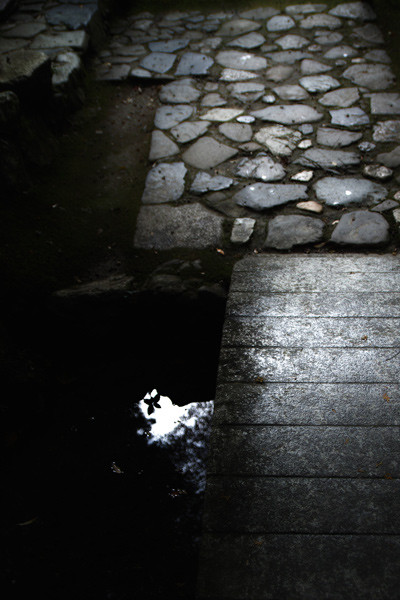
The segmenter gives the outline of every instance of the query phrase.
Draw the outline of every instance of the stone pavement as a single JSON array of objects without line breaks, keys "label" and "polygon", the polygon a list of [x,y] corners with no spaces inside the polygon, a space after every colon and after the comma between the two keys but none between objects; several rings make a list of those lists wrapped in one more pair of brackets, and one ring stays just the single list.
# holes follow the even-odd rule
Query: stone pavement
[{"label": "stone pavement", "polygon": [[97,74],[101,81],[163,82],[159,95],[160,104],[156,112],[149,159],[152,165],[147,178],[135,235],[135,245],[141,248],[168,249],[180,247],[240,246],[247,243],[250,248],[287,250],[299,245],[331,243],[336,246],[380,246],[397,239],[400,218],[398,168],[400,164],[400,96],[374,13],[367,4],[352,1],[327,10],[324,4],[290,5],[282,12],[270,6],[246,11],[202,14],[198,11],[157,16],[145,12],[114,24],[112,44],[99,55]]},{"label": "stone pavement", "polygon": [[389,600],[397,597],[400,581],[399,561],[400,557],[399,481],[400,471],[400,404],[399,375],[400,260],[390,255],[284,255],[271,254],[248,257],[236,264],[230,291],[222,345],[209,458],[198,592],[198,599],[348,600]]}]

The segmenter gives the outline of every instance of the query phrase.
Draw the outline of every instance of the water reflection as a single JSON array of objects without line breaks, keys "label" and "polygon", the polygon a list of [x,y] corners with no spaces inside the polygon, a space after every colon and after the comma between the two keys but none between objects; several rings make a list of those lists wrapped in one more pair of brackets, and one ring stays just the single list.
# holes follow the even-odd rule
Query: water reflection
[{"label": "water reflection", "polygon": [[205,485],[207,445],[209,436],[214,403],[211,401],[191,403],[181,406],[175,405],[169,397],[161,396],[155,389],[147,394],[138,404],[141,415],[146,421],[146,425],[138,430],[139,435],[146,436],[148,444],[156,444],[168,450],[175,468],[182,473],[187,481],[191,483],[195,490],[196,494],[200,494],[204,491]]}]

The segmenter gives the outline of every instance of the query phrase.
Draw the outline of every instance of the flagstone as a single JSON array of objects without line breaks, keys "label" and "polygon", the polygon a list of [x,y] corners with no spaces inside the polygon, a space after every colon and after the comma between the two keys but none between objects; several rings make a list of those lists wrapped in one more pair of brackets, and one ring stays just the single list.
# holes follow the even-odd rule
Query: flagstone
[{"label": "flagstone", "polygon": [[227,104],[227,101],[218,93],[213,92],[205,95],[202,100],[201,103],[202,106],[210,107],[214,107],[223,106]]},{"label": "flagstone", "polygon": [[193,114],[194,108],[191,106],[183,104],[184,105],[164,105],[158,108],[156,112],[154,122],[155,126],[159,129],[168,129],[189,118]]},{"label": "flagstone", "polygon": [[233,69],[225,68],[227,69],[223,69],[220,79],[221,81],[225,81],[232,82],[249,80],[254,79],[259,77],[259,74],[248,71],[243,70]]},{"label": "flagstone", "polygon": [[398,146],[390,152],[378,154],[377,161],[388,167],[392,168],[400,166],[400,146]]},{"label": "flagstone", "polygon": [[255,117],[248,115],[243,115],[236,118],[236,119],[239,123],[243,123],[248,124],[252,123],[255,121]]},{"label": "flagstone", "polygon": [[176,58],[176,55],[169,53],[156,52],[152,52],[143,59],[140,64],[144,69],[158,73],[166,73],[171,69]]},{"label": "flagstone", "polygon": [[278,65],[272,67],[268,69],[265,75],[266,78],[277,83],[281,82],[289,78],[294,72],[294,68],[287,65]]},{"label": "flagstone", "polygon": [[351,3],[342,4],[337,6],[329,11],[329,14],[339,17],[350,19],[358,19],[364,21],[368,21],[375,20],[376,16],[373,10],[369,5],[364,2],[349,2]]},{"label": "flagstone", "polygon": [[222,66],[228,68],[237,68],[249,71],[255,70],[256,71],[267,67],[267,60],[263,57],[258,56],[249,53],[232,50],[228,51],[222,51],[217,54],[216,58],[216,62]]},{"label": "flagstone", "polygon": [[391,178],[393,174],[393,170],[387,167],[380,164],[368,164],[363,169],[363,174],[374,179],[381,181],[385,181]]},{"label": "flagstone", "polygon": [[371,61],[388,64],[392,62],[389,56],[385,50],[379,49],[373,49],[375,50],[371,50],[364,55],[364,58]]},{"label": "flagstone", "polygon": [[214,108],[200,116],[200,120],[219,121],[228,121],[235,118],[243,113],[243,109],[219,108]]},{"label": "flagstone", "polygon": [[314,149],[310,149],[305,151],[303,155],[296,160],[294,164],[299,164],[308,167],[320,168],[333,171],[354,167],[359,165],[361,159],[358,153],[336,150]]},{"label": "flagstone", "polygon": [[305,14],[317,13],[322,12],[327,8],[327,4],[318,4],[308,3],[306,4],[291,5],[285,8],[285,12],[290,15]]},{"label": "flagstone", "polygon": [[341,245],[377,245],[385,243],[389,240],[389,225],[386,219],[382,215],[366,211],[355,211],[342,216],[331,237],[331,241]]},{"label": "flagstone", "polygon": [[271,7],[261,7],[259,8],[251,9],[240,13],[240,17],[247,19],[260,19],[264,20],[273,16],[279,14],[279,10]]},{"label": "flagstone", "polygon": [[326,205],[335,207],[340,206],[346,206],[354,204],[367,206],[375,204],[387,197],[387,191],[386,187],[368,180],[359,178],[348,178],[326,177],[321,179],[313,185],[316,195],[318,199],[324,201]]},{"label": "flagstone", "polygon": [[245,19],[233,19],[225,22],[219,30],[218,33],[219,36],[234,36],[247,33],[252,32],[261,28],[261,24],[254,21],[254,20]]},{"label": "flagstone", "polygon": [[209,128],[210,122],[206,121],[197,121],[193,122],[187,122],[181,123],[171,129],[171,133],[176,140],[181,143],[187,143],[194,140],[202,135],[204,135]]},{"label": "flagstone", "polygon": [[196,89],[194,80],[186,78],[163,85],[159,93],[159,98],[162,102],[174,104],[189,103],[197,101],[202,93],[197,89]]},{"label": "flagstone", "polygon": [[229,46],[235,46],[240,47],[244,49],[251,49],[256,48],[262,45],[265,41],[264,36],[260,34],[252,32],[240,37],[233,40],[226,45]]},{"label": "flagstone", "polygon": [[148,70],[140,68],[132,68],[129,73],[129,76],[134,79],[150,79],[153,77],[151,73]]},{"label": "flagstone", "polygon": [[[312,179],[314,175],[314,171],[310,170],[306,170],[299,172],[292,176],[290,180],[297,181],[308,182]],[[314,201],[312,201],[308,201],[300,204],[311,204],[309,203]]]},{"label": "flagstone", "polygon": [[312,54],[298,50],[283,50],[285,51],[272,52],[265,55],[273,61],[277,63],[293,64],[298,61],[307,58],[312,58]]},{"label": "flagstone", "polygon": [[358,149],[363,152],[370,152],[377,147],[376,146],[376,145],[370,142],[366,141],[363,141],[365,142],[362,142],[358,145]]},{"label": "flagstone", "polygon": [[290,105],[280,105],[272,106],[250,113],[255,117],[264,121],[271,121],[282,124],[288,124],[314,122],[322,119],[323,115],[310,106],[301,104],[294,104]]},{"label": "flagstone", "polygon": [[400,120],[387,120],[389,121],[379,122],[373,127],[373,140],[377,142],[400,142]]},{"label": "flagstone", "polygon": [[384,39],[382,34],[378,27],[374,24],[369,24],[362,26],[364,27],[355,28],[354,31],[355,36],[359,37],[367,42],[375,44],[384,44]]},{"label": "flagstone", "polygon": [[358,88],[342,88],[326,93],[323,97],[318,100],[321,105],[328,106],[337,106],[343,108],[347,108],[359,100],[360,96]]},{"label": "flagstone", "polygon": [[236,174],[242,177],[258,179],[268,182],[279,181],[285,177],[285,170],[280,163],[275,163],[269,156],[259,156],[253,159],[242,159],[239,163],[236,170]]},{"label": "flagstone", "polygon": [[326,14],[313,14],[300,21],[299,26],[304,29],[312,29],[318,27],[325,27],[332,30],[342,27],[342,23],[340,19],[332,15]]},{"label": "flagstone", "polygon": [[302,199],[307,199],[307,186],[300,184],[278,184],[256,183],[245,187],[233,196],[233,199],[238,205],[250,208],[257,211],[260,211],[281,205],[286,204],[291,201]]},{"label": "flagstone", "polygon": [[381,64],[357,64],[350,67],[343,73],[343,77],[352,81],[354,84],[374,90],[384,90],[391,86],[395,80],[395,76],[391,70],[390,66]]},{"label": "flagstone", "polygon": [[248,242],[250,238],[253,233],[256,222],[256,219],[249,218],[243,217],[245,218],[235,218],[233,226],[230,241],[235,244],[244,244]]},{"label": "flagstone", "polygon": [[292,34],[288,34],[276,40],[276,44],[278,44],[283,50],[296,49],[300,49],[306,45],[307,45],[311,42],[308,39],[302,36]]},{"label": "flagstone", "polygon": [[237,123],[224,123],[219,126],[219,130],[224,136],[233,141],[238,142],[246,142],[251,140],[253,133],[251,126],[247,124]]},{"label": "flagstone", "polygon": [[325,127],[319,127],[317,133],[317,143],[323,145],[335,148],[336,147],[344,147],[356,142],[362,138],[363,134],[360,132],[355,132],[331,128]]},{"label": "flagstone", "polygon": [[349,127],[369,124],[370,121],[368,116],[361,108],[357,107],[349,107],[351,108],[333,110],[329,111],[331,116],[331,123],[335,125],[339,125],[345,127]]},{"label": "flagstone", "polygon": [[205,172],[201,172],[196,175],[191,187],[190,191],[197,194],[203,194],[212,191],[218,191],[229,188],[233,183],[233,179],[219,175],[220,176],[212,176]]},{"label": "flagstone", "polygon": [[331,45],[340,43],[343,39],[343,35],[337,32],[316,32],[315,42],[318,44],[323,45]]},{"label": "flagstone", "polygon": [[149,155],[149,160],[153,161],[175,155],[179,153],[179,147],[162,132],[159,130],[155,130],[152,132],[150,152]]},{"label": "flagstone", "polygon": [[313,93],[320,92],[326,92],[340,86],[340,82],[336,79],[330,76],[326,75],[312,75],[300,78],[299,83],[308,91]]},{"label": "flagstone", "polygon": [[301,100],[308,99],[309,95],[306,90],[298,85],[293,85],[287,84],[289,85],[284,85],[273,88],[273,92],[277,94],[281,99],[286,100]]},{"label": "flagstone", "polygon": [[214,63],[213,59],[205,54],[192,52],[187,52],[182,55],[179,63],[175,73],[177,75],[205,75]]},{"label": "flagstone", "polygon": [[301,64],[301,71],[303,75],[310,75],[322,73],[332,70],[332,67],[318,61],[310,59],[304,59]]},{"label": "flagstone", "polygon": [[189,41],[188,39],[179,39],[175,38],[170,40],[163,41],[149,42],[149,49],[153,52],[172,53],[184,48],[188,45]]},{"label": "flagstone", "polygon": [[356,50],[350,46],[346,45],[339,45],[341,46],[336,46],[328,50],[324,55],[325,58],[330,59],[348,58],[352,58],[358,55]]},{"label": "flagstone", "polygon": [[297,245],[301,245],[318,242],[323,238],[324,225],[323,221],[315,218],[298,215],[280,215],[269,221],[268,226],[268,234],[264,243],[264,247],[282,250],[287,250]]},{"label": "flagstone", "polygon": [[214,167],[223,162],[231,158],[237,154],[238,150],[227,145],[218,142],[211,137],[205,136],[196,141],[182,156],[183,160],[190,165],[199,169],[206,169]]},{"label": "flagstone", "polygon": [[297,204],[296,203],[296,208],[310,212],[317,213],[319,213],[318,214],[323,212],[323,206],[317,202],[313,201],[304,201],[306,202],[301,202]]},{"label": "flagstone", "polygon": [[246,82],[242,83],[237,83],[228,85],[228,90],[231,96],[238,100],[242,102],[252,102],[258,100],[263,94],[265,90],[265,85],[261,83],[253,82]]},{"label": "flagstone", "polygon": [[400,94],[396,93],[375,93],[370,95],[371,105],[371,114],[375,115],[378,114],[400,114]]},{"label": "flagstone", "polygon": [[177,163],[162,163],[157,166],[152,168],[147,175],[146,179],[144,192],[142,198],[142,204],[159,204],[178,200],[182,195],[184,191],[185,177],[187,170],[183,162]]},{"label": "flagstone", "polygon": [[262,128],[254,135],[254,139],[270,150],[274,155],[281,156],[290,156],[296,147],[301,138],[301,133],[295,130],[280,125],[271,126]]},{"label": "flagstone", "polygon": [[289,16],[277,15],[268,20],[266,24],[268,32],[273,32],[287,30],[293,28],[295,25],[295,21]]},{"label": "flagstone", "polygon": [[394,208],[398,208],[399,204],[396,201],[388,199],[371,209],[372,211],[377,212],[385,212]]}]

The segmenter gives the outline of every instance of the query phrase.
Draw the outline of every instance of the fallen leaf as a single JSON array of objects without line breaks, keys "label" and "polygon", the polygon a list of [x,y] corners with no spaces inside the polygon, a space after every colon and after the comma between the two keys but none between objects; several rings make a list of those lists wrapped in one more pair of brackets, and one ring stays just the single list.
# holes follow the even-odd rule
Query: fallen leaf
[{"label": "fallen leaf", "polygon": [[369,336],[365,335],[361,337],[361,340],[366,340],[369,338],[367,337]]},{"label": "fallen leaf", "polygon": [[113,462],[111,468],[113,472],[118,474],[122,474],[125,472],[119,468],[115,463],[116,462]]},{"label": "fallen leaf", "polygon": [[222,249],[218,248],[216,248],[216,250],[219,254],[224,255],[225,255],[225,253]]},{"label": "fallen leaf", "polygon": [[390,473],[386,473],[384,476],[385,479],[388,480],[392,480],[393,478]]},{"label": "fallen leaf", "polygon": [[380,461],[382,462],[378,462],[376,465],[376,469],[377,468],[383,464],[383,461]]},{"label": "fallen leaf", "polygon": [[350,440],[348,439],[350,438],[347,438],[344,443],[346,446],[348,444]]},{"label": "fallen leaf", "polygon": [[262,377],[257,377],[255,381],[257,382],[255,383],[264,383],[264,378]]},{"label": "fallen leaf", "polygon": [[383,399],[384,399],[388,402],[390,402],[390,398],[386,392],[383,394]]}]

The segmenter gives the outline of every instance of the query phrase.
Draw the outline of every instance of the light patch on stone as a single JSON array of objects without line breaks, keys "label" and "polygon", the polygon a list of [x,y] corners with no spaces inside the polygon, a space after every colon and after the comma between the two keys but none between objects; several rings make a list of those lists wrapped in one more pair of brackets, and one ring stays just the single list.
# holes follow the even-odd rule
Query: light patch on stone
[{"label": "light patch on stone", "polygon": [[256,220],[251,218],[235,218],[233,226],[230,241],[235,244],[244,244],[248,242],[254,230]]},{"label": "light patch on stone", "polygon": [[381,181],[385,181],[391,178],[393,174],[393,170],[385,166],[377,164],[370,165],[366,165],[363,170],[363,174],[371,178]]},{"label": "light patch on stone", "polygon": [[298,81],[306,90],[312,93],[321,92],[325,92],[340,87],[340,82],[336,79],[327,75],[316,75],[303,77]]},{"label": "light patch on stone", "polygon": [[243,109],[216,108],[215,108],[208,111],[199,117],[201,120],[216,121],[222,122],[229,121],[237,117],[243,113]]},{"label": "light patch on stone", "polygon": [[308,182],[312,179],[314,175],[314,171],[310,170],[306,170],[297,173],[291,177],[291,180],[295,181]]},{"label": "light patch on stone", "polygon": [[317,202],[313,201],[304,201],[306,202],[301,202],[296,205],[296,208],[310,212],[316,213],[320,214],[319,213],[323,212],[323,206]]},{"label": "light patch on stone", "polygon": [[248,52],[243,52],[232,50],[218,52],[216,58],[216,62],[222,66],[227,68],[244,70],[249,71],[258,71],[267,67],[267,60],[263,57],[257,56]]},{"label": "light patch on stone", "polygon": [[236,69],[231,69],[225,68],[227,69],[223,69],[220,79],[222,81],[232,82],[250,80],[259,77],[259,74],[248,71]]}]

